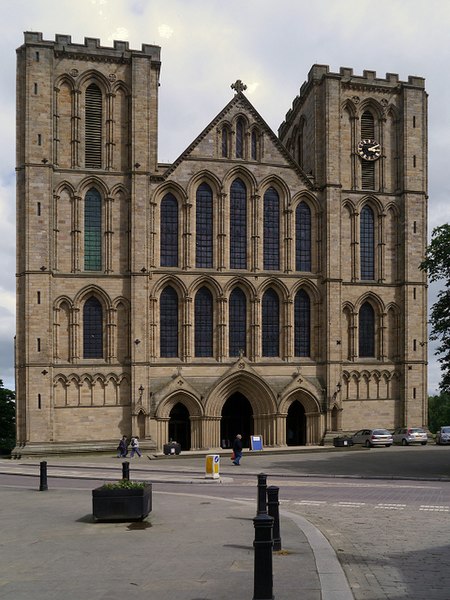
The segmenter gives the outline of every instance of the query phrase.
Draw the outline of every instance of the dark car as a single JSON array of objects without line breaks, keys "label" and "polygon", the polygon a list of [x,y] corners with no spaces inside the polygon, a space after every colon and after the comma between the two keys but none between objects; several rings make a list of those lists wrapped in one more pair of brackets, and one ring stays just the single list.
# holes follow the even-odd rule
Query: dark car
[{"label": "dark car", "polygon": [[382,446],[388,447],[392,445],[393,441],[392,434],[388,430],[381,428],[376,429],[362,429],[355,433],[352,437],[354,444],[361,444],[367,447]]},{"label": "dark car", "polygon": [[450,444],[450,426],[444,426],[440,427],[436,434],[436,444],[440,445],[444,445]]}]

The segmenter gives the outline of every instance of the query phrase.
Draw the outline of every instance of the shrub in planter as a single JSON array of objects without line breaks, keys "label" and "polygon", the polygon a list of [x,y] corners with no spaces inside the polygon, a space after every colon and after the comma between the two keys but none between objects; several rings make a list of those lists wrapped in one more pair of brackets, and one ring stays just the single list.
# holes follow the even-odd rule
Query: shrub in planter
[{"label": "shrub in planter", "polygon": [[124,520],[142,520],[152,511],[152,487],[151,483],[122,480],[114,483],[107,483],[102,486],[92,490],[93,512],[94,519],[103,521]]}]

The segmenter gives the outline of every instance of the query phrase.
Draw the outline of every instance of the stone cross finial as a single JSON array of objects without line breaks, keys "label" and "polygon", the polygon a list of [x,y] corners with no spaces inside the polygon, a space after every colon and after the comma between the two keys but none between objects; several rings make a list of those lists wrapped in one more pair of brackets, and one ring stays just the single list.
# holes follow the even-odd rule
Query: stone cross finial
[{"label": "stone cross finial", "polygon": [[238,93],[242,92],[247,89],[247,87],[242,81],[238,79],[234,84],[231,84],[231,89],[234,89],[236,93]]}]

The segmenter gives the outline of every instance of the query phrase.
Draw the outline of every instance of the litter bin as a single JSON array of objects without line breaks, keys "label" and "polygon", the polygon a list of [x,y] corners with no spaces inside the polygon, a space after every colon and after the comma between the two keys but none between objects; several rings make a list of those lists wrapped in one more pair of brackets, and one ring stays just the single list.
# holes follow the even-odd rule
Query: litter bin
[{"label": "litter bin", "polygon": [[163,451],[164,455],[179,455],[181,451],[181,444],[176,442],[171,442],[163,445]]},{"label": "litter bin", "polygon": [[351,437],[343,436],[338,436],[333,439],[333,443],[334,447],[342,447],[353,446],[353,440]]}]

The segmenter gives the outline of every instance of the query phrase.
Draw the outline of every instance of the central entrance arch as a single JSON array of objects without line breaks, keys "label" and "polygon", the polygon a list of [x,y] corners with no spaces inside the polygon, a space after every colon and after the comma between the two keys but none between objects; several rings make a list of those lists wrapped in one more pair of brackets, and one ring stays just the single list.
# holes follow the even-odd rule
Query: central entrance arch
[{"label": "central entrance arch", "polygon": [[227,399],[222,408],[220,430],[221,448],[230,448],[238,432],[242,435],[243,447],[249,447],[250,443],[250,436],[253,435],[253,413],[251,405],[247,398],[241,392],[236,392]]},{"label": "central entrance arch", "polygon": [[286,442],[288,446],[298,446],[306,444],[306,419],[304,406],[296,399],[289,407],[286,422]]},{"label": "central entrance arch", "polygon": [[181,446],[181,450],[190,450],[191,445],[190,426],[189,412],[185,405],[179,402],[170,410],[169,431],[169,441],[177,441]]}]

